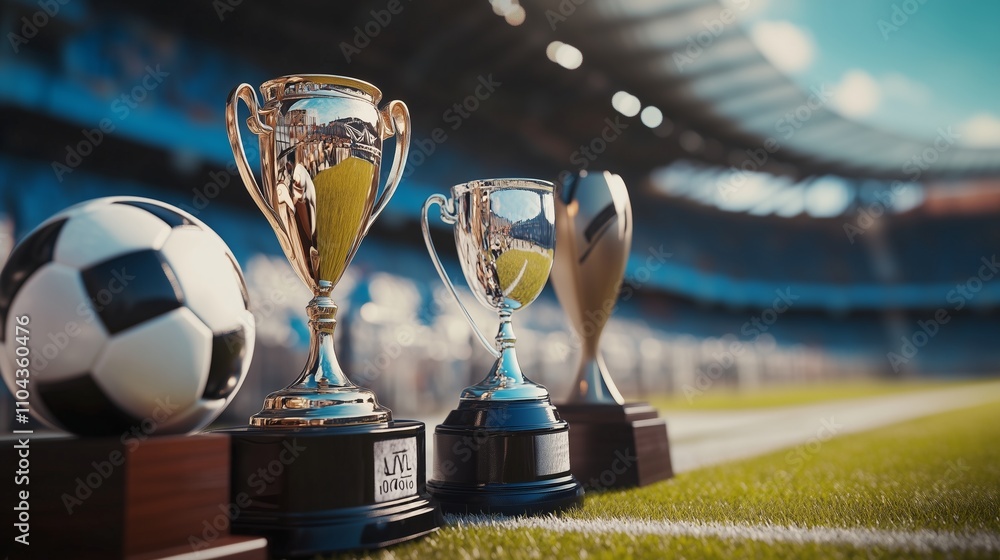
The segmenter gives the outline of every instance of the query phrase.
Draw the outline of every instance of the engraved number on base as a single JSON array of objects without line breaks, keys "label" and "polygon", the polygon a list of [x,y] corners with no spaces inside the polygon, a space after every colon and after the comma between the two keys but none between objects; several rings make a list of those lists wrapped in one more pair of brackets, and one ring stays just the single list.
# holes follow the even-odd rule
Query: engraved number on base
[{"label": "engraved number on base", "polygon": [[379,441],[374,443],[375,490],[374,494],[376,503],[403,498],[417,494],[417,451],[416,438],[410,438]]}]

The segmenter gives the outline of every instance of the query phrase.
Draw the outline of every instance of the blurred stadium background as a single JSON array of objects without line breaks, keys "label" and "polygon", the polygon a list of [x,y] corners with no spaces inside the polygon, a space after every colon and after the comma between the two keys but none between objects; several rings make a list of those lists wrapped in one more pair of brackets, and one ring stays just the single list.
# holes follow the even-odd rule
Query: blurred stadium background
[{"label": "blurred stadium background", "polygon": [[[234,85],[292,73],[329,73],[364,78],[410,106],[415,132],[405,179],[335,292],[340,309],[338,352],[357,383],[368,385],[400,416],[426,415],[454,405],[460,388],[480,378],[490,365],[435,274],[420,237],[418,209],[428,195],[473,178],[525,176],[551,179],[586,168],[615,170],[629,183],[635,215],[635,238],[622,299],[602,340],[606,359],[623,393],[634,396],[848,379],[982,376],[994,374],[1000,357],[1000,281],[991,267],[1000,239],[1000,104],[981,93],[995,91],[1000,78],[985,58],[964,54],[984,49],[990,18],[958,24],[936,3],[846,2],[806,8],[784,1],[506,0],[268,4],[227,0],[127,4],[97,0],[1,1],[4,44],[0,71],[0,256],[44,218],[78,201],[123,193],[158,198],[194,213],[221,234],[244,267],[258,319],[258,344],[248,381],[220,422],[242,425],[269,391],[291,382],[305,356],[307,291],[295,277],[235,172],[222,118],[226,95]],[[519,357],[528,375],[563,396],[575,370],[575,346],[551,288],[517,319]],[[435,235],[444,255],[451,253],[450,231],[442,225]],[[244,130],[247,152],[256,155],[255,139]],[[472,306],[487,329],[494,319]],[[446,264],[460,279],[453,257]]]}]

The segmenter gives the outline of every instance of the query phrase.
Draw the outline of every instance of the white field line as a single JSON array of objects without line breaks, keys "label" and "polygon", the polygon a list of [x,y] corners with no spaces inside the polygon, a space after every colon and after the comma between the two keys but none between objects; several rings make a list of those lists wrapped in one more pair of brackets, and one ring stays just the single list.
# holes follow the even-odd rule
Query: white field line
[{"label": "white field line", "polygon": [[962,533],[930,530],[898,531],[858,528],[801,527],[789,526],[710,523],[683,521],[667,521],[612,519],[570,519],[551,516],[529,517],[447,516],[446,521],[450,524],[471,528],[487,526],[502,529],[538,529],[566,533],[611,533],[638,536],[652,535],[665,537],[686,536],[698,538],[718,538],[730,540],[750,540],[773,543],[847,545],[859,548],[877,547],[923,553],[936,552],[1000,552],[1000,534],[977,532]]},{"label": "white field line", "polygon": [[254,539],[254,540],[243,542],[238,542],[213,548],[180,553],[163,556],[156,555],[157,560],[210,560],[236,557],[239,553],[258,551],[263,551],[266,547],[266,541],[263,539]]},{"label": "white field line", "polygon": [[[1000,400],[1000,384],[996,382],[883,396],[824,402],[810,405],[754,410],[726,411],[666,412],[674,471],[678,473],[724,462],[751,457],[813,441],[820,433],[825,438],[846,435],[948,411]],[[833,430],[821,431],[824,426],[835,426]]]}]

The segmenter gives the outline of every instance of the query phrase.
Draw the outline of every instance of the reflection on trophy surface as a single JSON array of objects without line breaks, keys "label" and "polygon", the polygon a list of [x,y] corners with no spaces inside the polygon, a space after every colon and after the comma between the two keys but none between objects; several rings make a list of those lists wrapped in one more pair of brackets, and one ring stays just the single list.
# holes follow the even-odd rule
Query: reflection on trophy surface
[{"label": "reflection on trophy surface", "polygon": [[[427,487],[448,513],[484,512],[510,514],[551,512],[578,505],[583,491],[570,472],[567,427],[551,404],[547,389],[524,376],[517,360],[511,315],[534,301],[544,287],[551,269],[555,245],[555,217],[551,182],[524,179],[495,179],[469,182],[452,188],[450,200],[441,195],[432,195],[423,206],[422,221],[424,237],[438,273],[455,298],[483,346],[497,359],[484,380],[463,390],[459,405],[435,431],[434,475]],[[428,211],[434,203],[441,207],[441,220],[453,225],[458,258],[469,286],[478,301],[498,313],[500,324],[494,344],[480,331],[462,303],[433,246],[428,223]],[[483,443],[472,450],[460,444],[471,437]]]},{"label": "reflection on trophy surface", "polygon": [[[599,348],[600,337],[615,305],[624,279],[632,238],[632,211],[627,189],[621,177],[606,171],[598,172],[582,171],[558,186],[555,207],[558,240],[552,279],[558,298],[580,343],[580,360],[571,393],[567,402],[558,406],[563,418],[570,423],[570,443],[573,473],[593,488],[641,485],[672,476],[672,471],[665,423],[653,408],[644,403],[625,404],[607,369]],[[616,457],[624,453],[636,457],[635,464],[616,476],[611,484],[601,482],[601,477]]]},{"label": "reflection on trophy surface", "polygon": [[[251,418],[250,428],[229,430],[232,443],[232,496],[251,495],[251,501],[233,520],[234,531],[267,536],[274,555],[301,556],[337,551],[384,546],[425,535],[440,526],[442,516],[426,495],[425,428],[420,422],[393,419],[390,411],[378,403],[373,391],[353,385],[337,360],[333,344],[337,308],[330,296],[368,231],[394,193],[406,161],[410,134],[409,113],[404,103],[395,100],[378,109],[381,91],[364,81],[336,76],[306,75],[277,78],[261,85],[264,104],[259,107],[252,87],[245,83],[232,90],[227,107],[227,128],[239,171],[251,196],[268,221],[296,274],[315,294],[307,306],[311,334],[307,363],[293,384],[267,396],[262,410]],[[262,182],[258,186],[243,150],[235,109],[240,99],[251,109],[247,125],[260,139]],[[284,466],[281,476],[262,491],[248,486],[258,469],[280,460]],[[378,194],[383,141],[395,135],[397,139],[388,185]],[[284,461],[289,449],[298,450],[294,462]]]}]

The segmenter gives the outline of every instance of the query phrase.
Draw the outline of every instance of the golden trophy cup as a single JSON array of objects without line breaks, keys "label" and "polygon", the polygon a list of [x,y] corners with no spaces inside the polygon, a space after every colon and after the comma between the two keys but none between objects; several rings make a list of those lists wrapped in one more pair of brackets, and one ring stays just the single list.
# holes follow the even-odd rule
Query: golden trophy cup
[{"label": "golden trophy cup", "polygon": [[[415,538],[437,529],[442,517],[426,496],[425,427],[419,422],[393,419],[391,411],[379,404],[373,391],[353,385],[336,358],[333,342],[337,308],[330,296],[372,225],[394,193],[406,162],[410,136],[409,114],[405,104],[395,100],[378,109],[381,93],[374,85],[353,78],[325,75],[293,75],[274,79],[262,84],[263,106],[250,85],[242,83],[230,93],[226,111],[227,131],[239,171],[250,195],[268,221],[294,271],[315,295],[307,306],[311,336],[307,362],[292,384],[269,395],[248,427],[225,431],[232,436],[232,496],[241,507],[233,520],[233,532],[267,536],[273,556],[302,556],[334,551],[380,547]],[[247,124],[260,143],[261,185],[257,182],[244,153],[236,114],[240,99],[250,108]],[[387,186],[378,194],[383,141],[395,136],[396,147]]]}]

